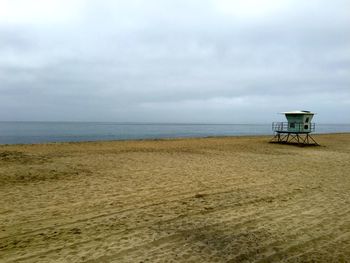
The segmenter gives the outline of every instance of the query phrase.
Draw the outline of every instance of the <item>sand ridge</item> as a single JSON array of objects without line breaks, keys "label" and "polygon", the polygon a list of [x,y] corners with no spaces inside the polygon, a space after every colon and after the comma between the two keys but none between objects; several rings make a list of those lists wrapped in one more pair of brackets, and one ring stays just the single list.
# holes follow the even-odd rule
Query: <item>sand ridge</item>
[{"label": "sand ridge", "polygon": [[0,146],[0,262],[350,262],[350,134],[334,134],[330,135],[316,135],[316,140],[323,146],[302,148],[288,145],[268,144],[269,137],[234,137],[191,139],[101,142]]}]

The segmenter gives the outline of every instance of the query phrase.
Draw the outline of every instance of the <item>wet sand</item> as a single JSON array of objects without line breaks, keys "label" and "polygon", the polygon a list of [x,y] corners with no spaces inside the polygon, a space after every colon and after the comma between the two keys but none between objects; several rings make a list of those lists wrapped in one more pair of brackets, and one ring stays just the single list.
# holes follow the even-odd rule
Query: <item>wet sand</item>
[{"label": "wet sand", "polygon": [[334,262],[350,262],[350,134],[315,135],[321,147],[300,147],[267,143],[271,137],[235,137],[194,139],[100,142],[0,146],[0,262]]}]

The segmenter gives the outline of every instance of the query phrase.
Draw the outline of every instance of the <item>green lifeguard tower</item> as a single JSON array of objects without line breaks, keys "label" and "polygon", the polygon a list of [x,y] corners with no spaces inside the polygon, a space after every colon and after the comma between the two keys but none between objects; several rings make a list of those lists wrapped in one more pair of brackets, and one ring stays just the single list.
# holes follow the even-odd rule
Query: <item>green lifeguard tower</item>
[{"label": "green lifeguard tower", "polygon": [[310,134],[311,132],[315,131],[315,123],[310,122],[315,114],[309,111],[301,110],[296,111],[283,112],[280,114],[284,114],[288,122],[272,122],[272,129],[274,133],[274,137],[272,138],[271,142],[280,143],[296,143],[299,145],[319,145],[312,137]]}]

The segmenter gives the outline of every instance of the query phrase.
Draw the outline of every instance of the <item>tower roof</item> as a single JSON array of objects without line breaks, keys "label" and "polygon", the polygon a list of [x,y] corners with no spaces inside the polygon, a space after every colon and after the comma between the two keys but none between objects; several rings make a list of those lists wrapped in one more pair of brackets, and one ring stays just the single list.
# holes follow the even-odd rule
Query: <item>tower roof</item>
[{"label": "tower roof", "polygon": [[315,113],[310,112],[312,111],[300,110],[294,110],[296,111],[281,112],[281,114],[302,114],[300,115],[309,114],[314,115]]}]

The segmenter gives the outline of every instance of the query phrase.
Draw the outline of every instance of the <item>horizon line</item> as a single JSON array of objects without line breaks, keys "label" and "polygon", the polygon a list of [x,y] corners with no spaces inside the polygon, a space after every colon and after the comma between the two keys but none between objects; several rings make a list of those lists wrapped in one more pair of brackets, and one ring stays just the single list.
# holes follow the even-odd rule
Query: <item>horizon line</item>
[{"label": "horizon line", "polygon": [[[146,122],[130,121],[74,121],[70,120],[66,121],[45,121],[47,120],[40,121],[24,121],[20,120],[10,121],[4,121],[0,120],[0,123],[91,123],[108,124],[131,125],[269,125],[273,122],[266,123],[268,122],[245,123],[230,123],[200,122],[152,122],[144,121]],[[320,123],[315,122],[313,123],[324,125],[350,125],[350,123],[338,123],[340,122],[335,123],[319,122]]]}]

